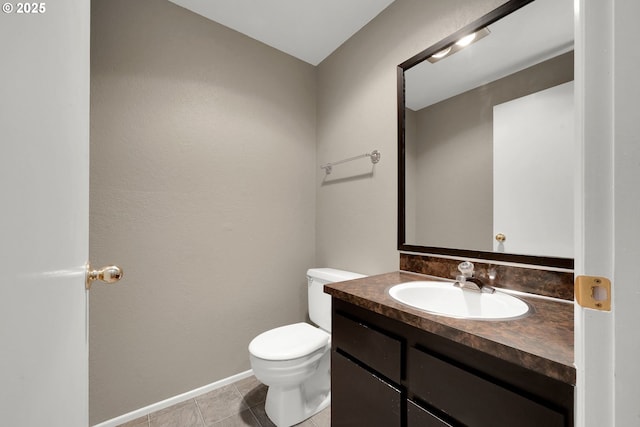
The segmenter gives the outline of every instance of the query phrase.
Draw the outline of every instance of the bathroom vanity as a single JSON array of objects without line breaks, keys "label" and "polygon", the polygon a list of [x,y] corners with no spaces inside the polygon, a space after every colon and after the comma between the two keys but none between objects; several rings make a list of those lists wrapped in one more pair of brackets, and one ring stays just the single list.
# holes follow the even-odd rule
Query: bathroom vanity
[{"label": "bathroom vanity", "polygon": [[[458,276],[456,265],[463,259],[479,260],[480,271],[470,276],[497,287],[526,292],[521,299],[531,306],[527,316],[501,320],[476,320],[438,315],[401,303],[388,294],[391,287],[402,283],[426,280],[424,275],[396,272],[325,286],[325,292],[332,296],[332,426],[431,427],[569,427],[574,425],[573,268],[571,161],[560,161],[556,177],[546,169],[538,177],[539,161],[535,160],[543,141],[552,141],[550,153],[541,157],[556,160],[559,147],[567,147],[570,158],[573,135],[552,131],[548,138],[504,118],[523,105],[528,113],[514,113],[528,125],[540,119],[535,129],[551,129],[543,114],[551,113],[561,129],[573,129],[573,96],[568,89],[573,79],[573,3],[569,0],[511,0],[401,63],[397,70],[398,127],[398,250],[412,254],[400,253],[400,269],[450,279]],[[532,100],[549,93],[561,93],[561,114],[553,113],[548,102],[538,106]],[[555,32],[537,40],[536,25],[552,22]],[[462,308],[474,307],[471,296],[453,293]],[[500,149],[504,130],[509,149],[516,149],[515,155],[507,155]],[[453,304],[447,296],[422,298],[423,302],[447,301],[448,310]],[[462,199],[473,209],[451,210]],[[511,143],[531,139],[531,150]],[[442,179],[455,170],[456,180]],[[539,195],[550,196],[552,200],[536,199]],[[518,202],[511,190],[527,202]],[[533,294],[555,297],[541,299]],[[526,137],[512,137],[510,131]]]},{"label": "bathroom vanity", "polygon": [[573,427],[575,371],[573,364],[573,303],[547,299],[521,297],[532,307],[529,314],[522,318],[500,321],[470,320],[434,315],[397,302],[388,295],[388,288],[399,283],[424,280],[424,276],[405,272],[396,272],[325,286],[325,291],[332,296],[332,426],[393,426],[546,427]]}]

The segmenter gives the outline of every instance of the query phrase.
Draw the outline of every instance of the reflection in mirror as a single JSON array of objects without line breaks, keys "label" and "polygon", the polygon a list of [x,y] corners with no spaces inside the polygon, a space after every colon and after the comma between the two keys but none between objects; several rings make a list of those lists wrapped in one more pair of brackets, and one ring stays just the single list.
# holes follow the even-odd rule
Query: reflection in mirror
[{"label": "reflection in mirror", "polygon": [[[399,249],[421,252],[513,261],[569,268],[573,265],[573,177],[572,148],[574,143],[573,106],[573,0],[527,0],[510,2],[400,65],[399,82]],[[484,35],[465,47],[456,46],[455,41],[482,28]],[[443,56],[434,61],[432,56]]]}]

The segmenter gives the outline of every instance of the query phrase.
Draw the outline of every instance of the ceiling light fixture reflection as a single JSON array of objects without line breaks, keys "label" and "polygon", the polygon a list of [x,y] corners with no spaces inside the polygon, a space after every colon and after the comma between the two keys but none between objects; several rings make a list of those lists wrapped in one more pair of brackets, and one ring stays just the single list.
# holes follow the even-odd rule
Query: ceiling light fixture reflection
[{"label": "ceiling light fixture reflection", "polygon": [[464,47],[468,46],[470,44],[476,39],[477,33],[473,33],[468,35],[457,41],[456,44],[457,46]]},{"label": "ceiling light fixture reflection", "polygon": [[462,49],[476,42],[490,34],[488,27],[485,27],[475,32],[461,38],[456,42],[450,46],[445,48],[434,54],[426,59],[430,62],[433,63],[437,62],[442,59],[452,55]]},{"label": "ceiling light fixture reflection", "polygon": [[449,54],[452,48],[450,47],[448,47],[433,55],[431,56],[434,58],[440,59],[444,57]]}]

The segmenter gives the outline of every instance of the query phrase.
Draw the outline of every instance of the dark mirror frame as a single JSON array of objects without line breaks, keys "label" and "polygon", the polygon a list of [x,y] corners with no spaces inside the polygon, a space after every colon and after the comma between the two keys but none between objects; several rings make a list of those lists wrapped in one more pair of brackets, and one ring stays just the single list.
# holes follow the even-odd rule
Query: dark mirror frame
[{"label": "dark mirror frame", "polygon": [[502,261],[567,269],[574,269],[574,259],[514,254],[462,249],[422,246],[406,244],[405,207],[405,87],[404,72],[414,66],[422,62],[434,54],[453,44],[463,36],[476,31],[497,21],[535,0],[511,0],[468,25],[400,64],[397,68],[398,139],[398,250],[400,251],[452,256],[488,260]]}]

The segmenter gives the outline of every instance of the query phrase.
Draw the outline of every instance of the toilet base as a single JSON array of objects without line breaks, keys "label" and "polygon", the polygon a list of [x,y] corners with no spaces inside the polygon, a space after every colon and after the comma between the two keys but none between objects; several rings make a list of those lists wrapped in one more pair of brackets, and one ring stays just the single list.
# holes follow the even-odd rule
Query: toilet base
[{"label": "toilet base", "polygon": [[310,366],[315,366],[310,370],[314,373],[301,382],[285,381],[280,381],[268,388],[265,405],[265,411],[270,420],[278,427],[289,427],[299,423],[309,418],[329,406],[331,394],[330,381],[330,351],[328,347],[319,350],[315,356],[311,356],[308,360],[312,362]]},{"label": "toilet base", "polygon": [[278,427],[289,427],[299,423],[311,417],[329,406],[331,395],[330,390],[324,395],[320,395],[315,399],[305,403],[304,395],[304,391],[299,387],[288,390],[269,387],[265,404],[265,411],[270,420]]}]

